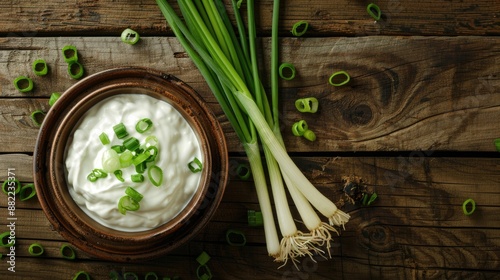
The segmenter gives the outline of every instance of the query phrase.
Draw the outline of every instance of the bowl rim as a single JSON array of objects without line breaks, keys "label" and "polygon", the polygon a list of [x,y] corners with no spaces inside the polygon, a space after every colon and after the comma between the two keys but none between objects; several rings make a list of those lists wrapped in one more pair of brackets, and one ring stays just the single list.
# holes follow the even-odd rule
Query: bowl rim
[{"label": "bowl rim", "polygon": [[[150,68],[138,67],[121,67],[105,70],[89,76],[81,80],[66,90],[48,112],[40,129],[35,147],[33,169],[35,186],[42,209],[55,230],[69,242],[78,248],[96,257],[116,261],[139,261],[158,257],[172,251],[189,240],[206,225],[215,212],[222,198],[228,177],[228,163],[226,141],[218,119],[198,93],[178,78]],[[57,146],[67,142],[73,130],[66,127],[79,121],[69,115],[76,112],[79,117],[98,102],[116,94],[122,94],[124,90],[133,93],[142,89],[143,93],[171,103],[188,120],[195,131],[201,144],[206,146],[202,150],[208,161],[204,162],[204,167],[208,166],[202,176],[199,188],[190,202],[190,213],[187,206],[174,220],[151,230],[135,232],[119,231],[97,224],[79,208],[65,189],[66,177],[61,179],[61,169],[64,164],[58,161],[66,149]],[[201,122],[193,125],[192,120]]]}]

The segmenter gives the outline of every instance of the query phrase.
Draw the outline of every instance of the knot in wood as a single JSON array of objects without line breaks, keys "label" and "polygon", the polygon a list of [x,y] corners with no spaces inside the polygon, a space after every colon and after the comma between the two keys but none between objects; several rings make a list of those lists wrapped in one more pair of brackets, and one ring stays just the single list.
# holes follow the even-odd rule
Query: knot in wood
[{"label": "knot in wood", "polygon": [[355,106],[344,111],[343,116],[343,117],[346,121],[358,126],[367,125],[373,118],[373,114],[372,110],[368,105],[364,104],[360,104],[360,105]]},{"label": "knot in wood", "polygon": [[392,251],[394,246],[393,239],[391,232],[387,227],[380,225],[370,225],[365,227],[361,230],[361,234],[364,238],[363,242],[366,247],[371,250],[379,252],[387,252]]}]

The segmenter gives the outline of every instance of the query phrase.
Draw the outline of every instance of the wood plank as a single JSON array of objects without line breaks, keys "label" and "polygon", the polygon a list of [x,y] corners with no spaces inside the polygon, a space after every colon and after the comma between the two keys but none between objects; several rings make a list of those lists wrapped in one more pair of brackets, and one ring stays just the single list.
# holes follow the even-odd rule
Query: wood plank
[{"label": "wood plank", "polygon": [[[211,222],[189,243],[172,254],[149,263],[148,269],[158,268],[158,272],[192,273],[190,266],[183,265],[183,271],[169,267],[166,271],[161,268],[163,263],[176,264],[193,260],[203,249],[213,256],[213,273],[219,277],[224,278],[237,277],[236,271],[256,273],[267,279],[301,279],[307,276],[316,279],[331,279],[332,275],[337,277],[382,278],[400,279],[415,277],[419,279],[451,277],[479,277],[492,280],[500,271],[500,218],[498,214],[500,199],[498,194],[500,158],[442,158],[426,156],[420,157],[295,157],[294,160],[321,192],[336,202],[342,197],[343,176],[359,175],[368,187],[373,189],[380,196],[371,207],[345,204],[344,209],[353,216],[340,237],[335,238],[332,254],[333,260],[325,261],[318,259],[318,264],[303,258],[299,264],[301,271],[297,272],[291,264],[277,271],[277,266],[266,253],[262,228],[249,228],[245,222],[247,209],[259,209],[252,182],[241,181],[232,177],[221,204]],[[47,257],[43,261],[58,262],[57,249],[64,240],[51,229],[37,202],[32,200],[16,204],[18,221],[16,231],[19,241],[19,261],[29,259],[36,268],[39,261],[28,256],[22,249],[36,240],[47,245]],[[90,264],[95,262],[83,252],[79,252],[80,260],[76,263],[68,263],[60,273],[70,273],[80,267],[99,275],[116,268],[116,263],[100,262],[90,269]],[[225,232],[229,229],[239,229],[246,233],[249,246],[237,248],[228,246],[225,241]],[[471,197],[477,202],[477,211],[471,216],[465,216],[461,210],[462,201]],[[7,213],[5,199],[0,199],[0,221],[5,221]],[[125,271],[137,271],[145,273],[138,265],[119,265]],[[23,270],[19,275],[32,277],[32,268]],[[19,176],[28,177],[27,170],[19,170]],[[54,268],[47,268],[41,273],[55,273]],[[242,158],[232,158],[238,162]]]},{"label": "wood plank", "polygon": [[[483,0],[476,1],[468,0],[445,3],[428,0],[415,2],[408,0],[383,0],[377,1],[384,15],[382,20],[375,22],[366,12],[367,2],[354,2],[345,0],[335,1],[312,2],[305,0],[295,0],[281,3],[280,32],[282,36],[290,36],[290,30],[295,22],[306,19],[310,24],[309,36],[332,36],[401,35],[444,35],[448,36],[465,35],[500,35],[500,22],[499,18],[500,2]],[[171,32],[166,27],[165,21],[154,1],[115,1],[79,0],[71,2],[60,0],[50,0],[36,3],[27,3],[8,1],[0,2],[0,23],[2,35],[15,36],[77,35],[98,33],[103,35],[120,34],[123,29],[130,27],[146,35],[163,35]],[[271,26],[272,0],[264,0],[256,4],[259,33],[269,35]],[[233,8],[229,8],[231,16]],[[225,4],[231,2],[224,0]]]},{"label": "wood plank", "polygon": [[[315,38],[282,40],[282,61],[294,62],[299,75],[291,82],[282,82],[281,122],[286,145],[289,151],[306,151],[317,152],[330,151],[410,151],[427,150],[429,154],[436,150],[457,151],[496,151],[492,141],[499,136],[497,131],[500,114],[500,95],[496,94],[500,88],[500,39],[493,37],[430,38],[424,37],[372,37],[368,38]],[[1,110],[0,129],[7,144],[1,147],[0,152],[32,152],[37,131],[31,128],[26,115],[46,101],[10,98],[28,96],[16,92],[10,82],[17,76],[30,72],[30,61],[42,56],[49,62],[52,72],[50,76],[35,79],[37,88],[31,96],[48,97],[52,91],[61,91],[75,83],[66,75],[66,65],[60,56],[60,49],[66,44],[74,44],[79,48],[86,71],[90,74],[113,67],[131,65],[152,67],[175,75],[186,82],[199,92],[219,117],[227,134],[230,151],[242,152],[242,148],[203,80],[189,59],[185,57],[175,38],[147,38],[138,46],[129,46],[109,37],[89,38],[4,38],[0,48],[0,97]],[[319,138],[313,144],[288,132],[293,122],[304,118]],[[293,107],[296,98],[314,96],[320,100],[320,111],[315,114],[301,114]],[[334,88],[326,83],[330,74],[341,69],[348,71],[351,76],[350,84],[341,88]],[[267,38],[263,43],[265,53],[269,54]]]}]

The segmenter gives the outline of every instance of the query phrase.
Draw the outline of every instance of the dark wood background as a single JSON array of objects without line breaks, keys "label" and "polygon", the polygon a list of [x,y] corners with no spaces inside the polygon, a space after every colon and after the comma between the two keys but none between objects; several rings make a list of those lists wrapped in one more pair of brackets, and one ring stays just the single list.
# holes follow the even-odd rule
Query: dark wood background
[{"label": "dark wood background", "polygon": [[[293,81],[281,81],[281,119],[286,146],[303,172],[324,193],[336,202],[342,198],[342,176],[357,175],[380,196],[373,206],[345,205],[343,209],[353,216],[341,236],[335,239],[331,260],[301,260],[298,272],[291,264],[281,268],[267,255],[262,228],[251,228],[246,225],[246,210],[259,208],[252,182],[241,181],[233,174],[219,209],[210,223],[194,240],[167,256],[141,264],[122,264],[95,259],[78,250],[76,261],[63,260],[59,255],[59,246],[66,242],[51,227],[36,199],[16,204],[17,224],[16,273],[8,272],[4,247],[0,271],[0,279],[71,279],[78,270],[88,271],[94,279],[107,279],[110,271],[135,272],[142,277],[151,270],[162,276],[179,276],[183,279],[195,279],[196,256],[205,250],[212,258],[209,264],[215,279],[500,279],[500,159],[493,142],[500,134],[500,1],[388,0],[375,1],[384,13],[384,19],[376,22],[365,12],[368,1],[321,1],[291,0],[282,2],[280,29],[280,60],[294,63],[298,75]],[[203,80],[170,31],[154,1],[124,0],[48,0],[42,1],[9,0],[0,2],[0,180],[5,181],[8,168],[14,168],[18,179],[25,183],[32,183],[32,157],[38,131],[28,116],[36,109],[48,110],[48,98],[52,92],[64,90],[76,82],[66,75],[66,65],[59,50],[68,43],[77,46],[87,75],[110,68],[130,65],[151,67],[175,75],[198,91],[218,116],[226,132],[232,163],[245,161],[240,144]],[[263,77],[269,77],[268,63],[272,7],[272,0],[256,2]],[[35,92],[24,94],[17,92],[11,83],[15,77],[31,73],[31,61],[42,57],[49,63],[50,76],[34,78]],[[292,123],[304,117],[319,138],[314,142],[294,137],[289,131]],[[294,100],[309,96],[317,97],[321,104],[318,114],[304,115],[294,109]],[[229,228],[245,231],[248,242],[246,247],[231,247],[225,241],[225,233]],[[335,89],[326,82],[330,74],[344,69],[351,74],[351,83]],[[121,43],[119,36],[127,26],[142,34],[141,43],[132,46]],[[311,28],[303,38],[293,38],[289,30],[298,20],[307,20]],[[469,217],[462,213],[462,202],[471,197],[477,202],[477,211]],[[34,241],[41,244],[47,249],[42,257],[31,257],[26,250]],[[7,231],[7,198],[0,200],[0,225]]]}]

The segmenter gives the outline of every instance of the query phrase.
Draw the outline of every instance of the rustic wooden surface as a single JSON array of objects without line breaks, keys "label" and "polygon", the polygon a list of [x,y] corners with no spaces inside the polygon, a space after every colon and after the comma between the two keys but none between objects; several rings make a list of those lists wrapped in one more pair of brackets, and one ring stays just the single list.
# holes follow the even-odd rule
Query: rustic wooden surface
[{"label": "rustic wooden surface", "polygon": [[[16,273],[9,272],[5,248],[1,248],[0,279],[71,279],[78,270],[88,271],[94,279],[108,279],[109,271],[136,272],[142,277],[151,270],[162,276],[179,276],[183,279],[195,279],[196,256],[204,250],[211,255],[210,267],[216,279],[500,279],[500,159],[493,142],[500,134],[500,1],[381,0],[376,2],[385,14],[384,20],[375,23],[366,13],[367,1],[316,1],[292,0],[282,3],[280,29],[280,60],[294,63],[299,74],[293,81],[281,82],[281,119],[287,147],[300,168],[321,191],[335,201],[342,199],[342,176],[358,175],[380,196],[373,206],[344,205],[353,218],[335,241],[331,260],[303,259],[299,264],[300,272],[290,265],[280,269],[266,253],[262,228],[249,228],[245,222],[247,209],[259,209],[252,183],[238,180],[233,174],[219,209],[210,223],[194,240],[169,255],[145,264],[124,264],[97,260],[79,250],[75,261],[64,260],[59,255],[59,248],[65,241],[52,229],[37,200],[16,203],[17,224]],[[15,168],[16,178],[25,183],[32,182],[32,156],[38,130],[28,116],[35,109],[49,110],[48,98],[53,91],[63,91],[76,82],[67,76],[60,50],[66,44],[77,45],[87,74],[125,65],[147,66],[178,76],[198,91],[218,116],[226,132],[232,163],[245,161],[240,145],[203,80],[171,33],[154,1],[116,0],[48,0],[44,1],[8,0],[0,2],[0,181],[4,182],[9,168]],[[272,0],[257,1],[263,77],[268,77],[269,36]],[[34,78],[36,87],[33,93],[22,94],[15,91],[11,81],[19,75],[30,74],[31,61],[43,57],[50,66],[50,76]],[[293,136],[288,131],[292,122],[305,118],[318,135],[318,141],[311,143]],[[316,115],[299,114],[294,108],[294,99],[314,95],[322,103]],[[226,229],[241,229],[247,234],[248,246],[232,247],[225,243]],[[336,89],[327,84],[328,75],[339,70],[348,70],[353,80],[346,86]],[[131,27],[143,35],[141,42],[133,46],[121,43],[119,35],[125,27]],[[297,20],[309,20],[311,29],[304,38],[292,38],[289,31]],[[43,257],[30,257],[26,248],[33,242],[40,242],[47,249]],[[470,217],[462,213],[461,205],[469,197],[477,202],[477,211]],[[7,200],[0,200],[0,226],[7,230]]]}]

